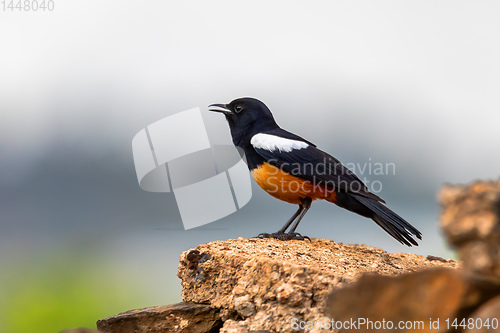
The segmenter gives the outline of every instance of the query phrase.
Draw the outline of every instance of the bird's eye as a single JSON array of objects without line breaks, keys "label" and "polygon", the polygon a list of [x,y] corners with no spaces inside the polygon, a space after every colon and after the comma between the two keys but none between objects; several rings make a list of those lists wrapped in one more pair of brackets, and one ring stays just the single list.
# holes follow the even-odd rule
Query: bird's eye
[{"label": "bird's eye", "polygon": [[238,113],[242,111],[242,109],[243,109],[241,105],[236,105],[234,109],[236,113]]}]

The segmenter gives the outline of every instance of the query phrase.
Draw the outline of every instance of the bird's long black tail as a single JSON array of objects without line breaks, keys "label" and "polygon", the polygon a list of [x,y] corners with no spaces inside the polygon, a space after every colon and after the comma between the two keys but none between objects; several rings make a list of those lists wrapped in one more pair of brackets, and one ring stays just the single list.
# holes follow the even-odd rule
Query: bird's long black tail
[{"label": "bird's long black tail", "polygon": [[418,230],[398,215],[381,203],[373,199],[358,195],[352,195],[357,201],[374,213],[370,217],[389,234],[401,243],[411,247],[413,245],[418,246],[418,244],[413,237],[415,237],[421,240],[422,236],[419,230]]}]

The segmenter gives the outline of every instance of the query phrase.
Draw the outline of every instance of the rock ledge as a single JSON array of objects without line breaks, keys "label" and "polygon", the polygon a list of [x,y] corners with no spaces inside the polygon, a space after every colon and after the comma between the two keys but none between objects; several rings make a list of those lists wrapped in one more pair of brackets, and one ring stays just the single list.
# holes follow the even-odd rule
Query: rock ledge
[{"label": "rock ledge", "polygon": [[386,276],[392,276],[440,267],[455,269],[461,267],[458,262],[430,256],[429,258],[413,254],[395,253],[391,254],[377,248],[364,245],[351,245],[339,243],[326,239],[312,239],[312,241],[280,241],[272,239],[246,239],[241,237],[235,240],[216,241],[201,245],[181,254],[178,274],[183,286],[182,296],[185,301],[206,304],[221,311],[221,317],[225,324],[221,332],[234,332],[265,329],[275,331],[287,331],[293,318],[303,321],[324,320],[327,296],[335,289],[352,283],[366,273],[380,274]]}]

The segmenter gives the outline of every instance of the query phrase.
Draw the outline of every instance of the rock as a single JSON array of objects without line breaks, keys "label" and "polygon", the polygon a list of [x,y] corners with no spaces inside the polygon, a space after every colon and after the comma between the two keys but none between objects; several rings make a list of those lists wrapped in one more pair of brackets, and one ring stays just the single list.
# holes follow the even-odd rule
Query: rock
[{"label": "rock", "polygon": [[466,318],[470,316],[483,304],[500,294],[500,286],[497,282],[479,275],[472,275],[468,274],[463,276],[464,281],[466,282],[467,288],[463,298],[461,308],[457,316],[460,318]]},{"label": "rock", "polygon": [[[237,240],[217,241],[201,245],[195,249],[181,253],[178,276],[182,281],[184,301],[209,304],[213,308],[220,310],[221,318],[224,322],[221,332],[243,332],[265,330],[276,332],[291,332],[293,321],[304,322],[325,319],[326,297],[334,288],[349,285],[365,273],[376,273],[388,276],[394,276],[438,267],[457,268],[461,266],[458,262],[429,259],[419,255],[398,253],[390,254],[380,249],[364,245],[346,245],[325,239],[314,239],[310,241],[280,241],[272,239],[245,239],[241,237]],[[308,330],[313,333],[321,330]]]},{"label": "rock", "polygon": [[[335,291],[330,295],[328,303],[328,314],[337,322],[349,322],[347,326],[342,328],[346,331],[383,332],[412,332],[417,331],[428,332],[432,331],[439,332],[447,330],[444,321],[448,318],[453,318],[460,308],[462,299],[466,290],[466,284],[462,278],[456,270],[446,269],[441,268],[428,270],[394,277],[377,275],[365,275],[352,285]],[[359,320],[354,327],[350,325],[352,319]],[[438,320],[440,325],[431,326],[430,317],[434,323]],[[399,323],[405,323],[404,327],[398,327]],[[411,327],[405,324],[411,322]],[[363,318],[367,321],[362,322]]]},{"label": "rock", "polygon": [[114,316],[99,320],[96,325],[100,332],[107,333],[139,333],[143,332],[182,333],[196,333],[213,332],[222,326],[222,322],[217,311],[207,305],[201,304],[195,304],[182,302],[181,303],[165,306],[158,306],[124,312]]},{"label": "rock", "polygon": [[250,330],[247,323],[246,322],[231,320],[229,320],[225,322],[224,326],[220,331],[220,333],[274,333],[274,332],[266,330]]},{"label": "rock", "polygon": [[235,298],[235,303],[234,301],[236,311],[243,317],[248,317],[252,316],[255,312],[255,306],[250,300],[250,296],[248,295],[247,295]]},{"label": "rock", "polygon": [[496,296],[496,297],[490,300],[477,309],[466,322],[468,327],[464,332],[467,333],[487,333],[500,332],[500,296]]},{"label": "rock", "polygon": [[442,208],[441,225],[449,243],[458,249],[459,256],[463,261],[465,270],[475,274],[480,274],[491,278],[500,281],[500,181],[491,181],[489,182],[476,182],[469,185],[447,186],[442,189],[440,195],[440,200]]}]

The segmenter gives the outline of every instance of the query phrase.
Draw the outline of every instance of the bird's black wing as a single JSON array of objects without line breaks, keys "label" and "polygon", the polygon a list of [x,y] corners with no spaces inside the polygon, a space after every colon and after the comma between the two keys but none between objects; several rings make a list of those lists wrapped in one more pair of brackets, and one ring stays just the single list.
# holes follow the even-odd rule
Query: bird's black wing
[{"label": "bird's black wing", "polygon": [[308,144],[306,148],[281,150],[277,147],[274,149],[253,145],[254,150],[269,163],[292,175],[326,187],[338,191],[356,194],[382,202],[386,202],[369,191],[363,182],[350,170],[346,167],[336,158],[319,149],[312,143],[294,134],[280,128],[278,129],[261,133],[286,139],[300,141]]}]

